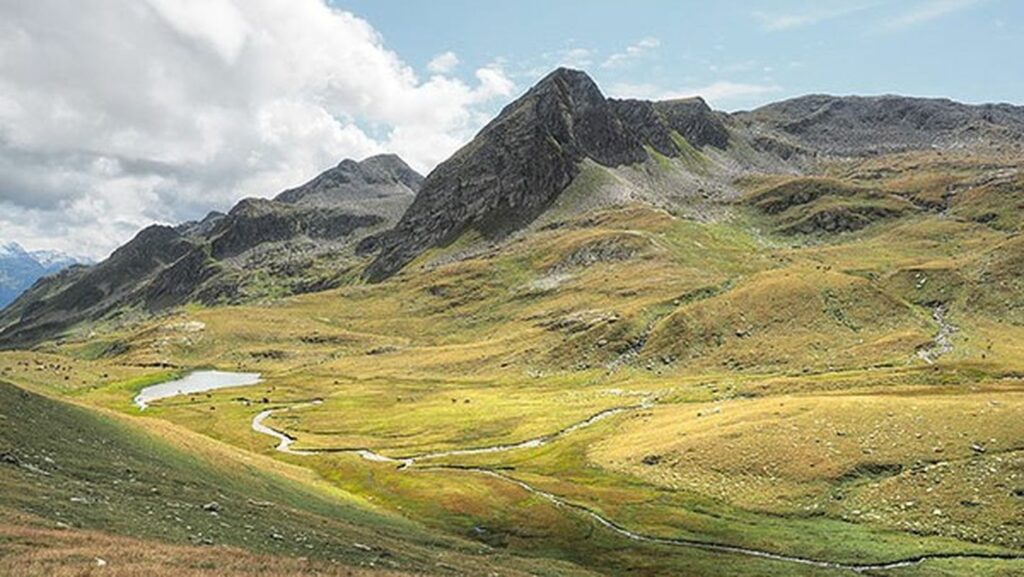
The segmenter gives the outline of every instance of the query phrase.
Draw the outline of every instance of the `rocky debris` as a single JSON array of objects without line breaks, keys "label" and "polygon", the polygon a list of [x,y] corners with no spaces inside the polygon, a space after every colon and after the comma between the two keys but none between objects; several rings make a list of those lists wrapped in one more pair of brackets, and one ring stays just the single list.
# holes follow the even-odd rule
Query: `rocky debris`
[{"label": "rocky debris", "polygon": [[818,232],[832,233],[847,232],[859,230],[877,221],[900,216],[908,212],[909,207],[896,208],[883,205],[849,205],[833,207],[821,210],[815,210],[805,217],[792,224],[779,228],[780,232],[788,234],[810,234]]},{"label": "rocky debris", "polygon": [[745,202],[779,222],[777,230],[785,234],[839,233],[858,230],[880,220],[897,217],[918,210],[913,204],[898,196],[821,177],[796,177],[757,191],[746,197]]},{"label": "rocky debris", "polygon": [[599,263],[622,262],[631,260],[649,245],[649,240],[639,235],[618,235],[614,236],[596,239],[574,249],[557,262],[550,272],[556,274],[575,268],[584,268]]},{"label": "rocky debris", "polygon": [[947,355],[952,352],[954,348],[952,338],[953,334],[958,330],[955,326],[948,322],[946,317],[947,311],[945,304],[938,304],[933,307],[932,316],[935,321],[938,325],[939,329],[929,345],[917,351],[917,357],[929,364],[933,364],[942,356]]},{"label": "rocky debris", "polygon": [[649,466],[654,466],[660,464],[664,458],[660,455],[646,455],[641,461],[642,464]]}]

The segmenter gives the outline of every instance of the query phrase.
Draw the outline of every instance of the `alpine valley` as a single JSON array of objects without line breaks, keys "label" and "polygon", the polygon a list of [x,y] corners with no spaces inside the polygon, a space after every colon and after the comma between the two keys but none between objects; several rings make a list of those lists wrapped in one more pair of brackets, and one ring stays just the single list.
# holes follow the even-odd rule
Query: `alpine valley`
[{"label": "alpine valley", "polygon": [[[394,154],[347,161],[272,199],[248,199],[196,222],[146,228],[100,263],[70,267],[36,282],[0,314],[0,575],[384,575],[1007,576],[1024,571],[1024,106],[963,104],[943,99],[809,95],[734,114],[713,110],[701,98],[655,101],[609,99],[586,73],[560,67],[509,104],[466,145],[423,177]],[[78,572],[95,557],[95,572]]]}]

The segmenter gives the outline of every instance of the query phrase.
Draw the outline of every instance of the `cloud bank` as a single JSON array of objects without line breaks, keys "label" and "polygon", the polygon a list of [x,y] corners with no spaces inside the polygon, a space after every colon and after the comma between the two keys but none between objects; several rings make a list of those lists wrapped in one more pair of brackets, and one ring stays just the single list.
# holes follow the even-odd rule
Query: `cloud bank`
[{"label": "cloud bank", "polygon": [[453,53],[432,61],[429,78],[422,78],[383,43],[379,34],[366,21],[316,0],[83,0],[72,2],[39,0],[0,5],[0,234],[36,248],[60,249],[76,255],[102,257],[146,224],[195,218],[211,208],[224,209],[243,196],[268,196],[303,181],[346,157],[359,158],[385,151],[396,152],[422,172],[449,155],[487,120],[494,105],[510,96],[515,86],[497,64],[476,70],[470,83],[449,75],[459,61]]}]

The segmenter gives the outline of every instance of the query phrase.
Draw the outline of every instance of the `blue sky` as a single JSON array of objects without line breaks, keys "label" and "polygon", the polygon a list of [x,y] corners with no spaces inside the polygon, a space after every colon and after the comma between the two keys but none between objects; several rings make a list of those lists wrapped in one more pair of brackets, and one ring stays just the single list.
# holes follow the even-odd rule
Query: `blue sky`
[{"label": "blue sky", "polygon": [[1024,104],[1024,3],[1016,0],[792,1],[717,2],[617,0],[522,0],[515,2],[475,2],[467,0],[335,0],[333,4],[369,21],[383,37],[384,44],[425,75],[431,58],[451,50],[460,62],[453,72],[469,75],[479,67],[498,61],[520,90],[558,63],[585,68],[611,96],[661,97],[704,91],[714,106],[733,111],[805,93],[864,94],[893,93],[926,96],[942,96],[969,102],[1003,101]]}]

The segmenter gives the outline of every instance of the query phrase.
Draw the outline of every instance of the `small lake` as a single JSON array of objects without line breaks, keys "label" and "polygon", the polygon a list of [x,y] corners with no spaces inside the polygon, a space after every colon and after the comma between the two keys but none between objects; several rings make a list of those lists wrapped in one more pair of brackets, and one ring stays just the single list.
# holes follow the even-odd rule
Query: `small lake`
[{"label": "small lake", "polygon": [[139,393],[133,400],[134,404],[141,410],[146,409],[150,403],[162,399],[182,395],[194,394],[219,389],[252,385],[261,382],[261,377],[259,373],[242,373],[219,371],[196,371],[176,380],[166,382],[144,388]]}]

